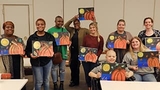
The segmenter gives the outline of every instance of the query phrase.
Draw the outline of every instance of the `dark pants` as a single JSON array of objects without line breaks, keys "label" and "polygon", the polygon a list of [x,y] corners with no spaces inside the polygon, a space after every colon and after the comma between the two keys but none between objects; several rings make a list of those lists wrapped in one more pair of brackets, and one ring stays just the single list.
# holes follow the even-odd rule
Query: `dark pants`
[{"label": "dark pants", "polygon": [[91,83],[91,89],[94,90],[103,90],[101,89],[100,78],[96,79],[98,78],[92,78]]},{"label": "dark pants", "polygon": [[77,53],[73,51],[71,51],[71,56],[70,63],[71,77],[71,82],[73,82],[73,83],[78,85],[79,84],[79,80],[80,66],[80,61],[78,59],[78,50]]},{"label": "dark pants", "polygon": [[98,65],[96,64],[98,63],[85,62],[84,60],[82,63],[84,69],[85,75],[85,79],[88,87],[91,87],[91,77],[88,75],[91,70]]},{"label": "dark pants", "polygon": [[[21,79],[20,74],[21,73],[23,72],[20,72],[20,56],[18,55],[14,55],[12,56],[13,64],[13,79]],[[26,89],[25,85],[22,89],[22,90],[26,90]]]},{"label": "dark pants", "polygon": [[116,61],[118,63],[122,63],[123,58],[126,52],[126,50],[124,49],[114,49],[114,51],[115,51],[117,56]]}]

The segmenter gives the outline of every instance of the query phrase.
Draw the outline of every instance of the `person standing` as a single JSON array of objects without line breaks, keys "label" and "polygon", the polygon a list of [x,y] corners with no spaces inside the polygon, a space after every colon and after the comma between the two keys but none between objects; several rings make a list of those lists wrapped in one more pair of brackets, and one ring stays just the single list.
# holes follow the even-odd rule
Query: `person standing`
[{"label": "person standing", "polygon": [[86,82],[87,82],[88,90],[91,90],[91,77],[88,75],[91,70],[98,65],[98,58],[99,58],[103,51],[104,41],[102,36],[100,35],[99,35],[97,23],[95,22],[93,22],[89,24],[89,26],[90,34],[85,36],[83,42],[82,46],[86,47],[95,48],[97,49],[97,55],[96,53],[97,57],[98,57],[96,62],[88,61],[82,61],[82,64],[84,69]]},{"label": "person standing", "polygon": [[[71,44],[69,48],[70,50],[70,56],[71,54],[70,59],[70,64],[71,76],[71,80],[69,85],[70,87],[77,86],[79,85],[79,81],[80,65],[80,61],[78,59],[79,52],[80,46],[81,46],[83,42],[83,38],[88,34],[89,34],[89,30],[85,28],[81,28],[80,25],[80,21],[78,19],[78,15],[75,16],[70,20],[66,23],[65,24],[64,26],[70,34],[70,36]],[[74,27],[72,27],[70,26],[73,21],[73,23]]]},{"label": "person standing", "polygon": [[[140,31],[138,35],[138,36],[142,41],[142,42],[145,46],[145,38],[150,37],[160,37],[160,31],[155,29],[153,29],[153,24],[154,22],[152,18],[151,17],[147,17],[143,20],[143,24],[145,28],[145,30]],[[154,74],[157,78],[159,76],[157,71],[160,71],[156,68],[154,68]]]},{"label": "person standing", "polygon": [[[0,69],[0,73],[11,73],[11,79],[20,79],[24,78],[24,72],[23,61],[23,57],[25,53],[21,55],[8,55],[0,56],[0,67],[1,67]],[[7,21],[3,23],[3,27],[2,27],[4,31],[4,34],[1,35],[1,38],[6,38],[12,40],[20,38],[21,37],[19,37],[15,35],[14,34],[15,25],[14,24],[12,21]],[[22,89],[22,90],[26,90],[25,85]],[[24,44],[23,42],[23,47],[25,47]]]},{"label": "person standing", "polygon": [[158,30],[153,29],[153,19],[150,17],[146,17],[143,22],[143,24],[145,28],[145,30],[140,31],[138,35],[138,36],[142,41],[142,42],[145,46],[145,38],[148,37],[160,37],[160,31]]},{"label": "person standing", "polygon": [[[60,52],[62,56],[63,61],[62,59],[62,62],[59,64],[53,64],[52,69],[52,77],[54,85],[54,90],[59,90],[64,90],[64,86],[63,86],[65,74],[65,68],[66,60],[68,59],[67,54],[67,45],[59,45],[57,46],[58,52]],[[63,26],[63,18],[60,16],[56,16],[55,19],[55,26],[50,28],[47,32],[51,34],[55,33],[56,32],[68,32],[65,28],[61,27]],[[59,89],[58,88],[58,83],[57,85],[58,77],[58,69],[59,67],[60,80],[60,84]]]},{"label": "person standing", "polygon": [[[116,61],[118,63],[122,63],[123,58],[125,54],[128,49],[130,42],[130,41],[132,37],[131,33],[126,31],[125,30],[126,23],[125,20],[121,19],[117,22],[117,30],[109,34],[109,36],[106,43],[106,48],[110,49],[114,49],[114,51],[115,51],[117,56]],[[108,42],[110,38],[110,36],[119,36],[117,37],[121,36],[119,37],[125,37],[126,39],[126,49],[112,48],[108,48]]]},{"label": "person standing", "polygon": [[26,54],[30,59],[31,64],[33,72],[34,78],[34,84],[35,90],[41,90],[42,85],[44,88],[44,90],[50,90],[49,85],[49,79],[50,81],[49,77],[51,72],[52,62],[52,57],[54,56],[46,56],[42,57],[38,56],[34,56],[32,52],[33,45],[32,44],[33,41],[52,41],[53,43],[53,52],[56,53],[56,45],[55,38],[51,35],[48,33],[44,31],[46,24],[45,20],[41,18],[40,18],[36,20],[36,25],[37,31],[28,38],[26,48],[25,50]]}]

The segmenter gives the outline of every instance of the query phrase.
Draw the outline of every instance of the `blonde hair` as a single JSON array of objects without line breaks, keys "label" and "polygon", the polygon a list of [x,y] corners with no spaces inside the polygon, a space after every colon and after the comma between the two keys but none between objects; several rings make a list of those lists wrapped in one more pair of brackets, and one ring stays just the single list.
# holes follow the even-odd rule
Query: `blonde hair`
[{"label": "blonde hair", "polygon": [[131,58],[132,56],[133,60],[137,60],[137,57],[134,53],[132,46],[132,41],[135,39],[139,41],[140,43],[139,52],[143,52],[147,50],[148,48],[144,45],[139,37],[136,36],[134,37],[130,40],[129,52],[131,53]]},{"label": "blonde hair", "polygon": [[97,22],[93,22],[89,24],[89,27],[92,25],[96,27],[97,33],[98,39],[97,37],[99,43],[100,41],[100,35],[98,31],[98,27]]}]

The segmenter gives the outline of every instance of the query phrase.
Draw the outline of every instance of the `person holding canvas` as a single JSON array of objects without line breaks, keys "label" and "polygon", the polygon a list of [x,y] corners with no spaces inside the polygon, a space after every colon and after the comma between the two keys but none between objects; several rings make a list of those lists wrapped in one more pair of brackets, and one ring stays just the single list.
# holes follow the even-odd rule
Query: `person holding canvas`
[{"label": "person holding canvas", "polygon": [[[96,78],[98,80],[101,78],[102,74],[102,64],[94,68],[90,71],[88,75],[93,78]],[[112,63],[110,64],[115,63],[116,63],[116,52],[113,50],[107,50],[106,53],[106,61],[102,62],[105,63]],[[128,79],[133,76],[133,72],[129,70],[128,69],[127,67],[126,70],[125,75],[126,79]],[[99,87],[98,88],[101,88],[100,85],[98,85]],[[131,79],[129,80],[133,80],[135,79]],[[100,89],[100,90],[101,90],[102,89]]]},{"label": "person holding canvas", "polygon": [[[140,31],[138,35],[138,36],[142,41],[143,44],[146,45],[145,38],[154,37],[160,37],[160,31],[155,29],[153,29],[153,26],[154,22],[152,18],[151,17],[147,17],[143,20],[143,24],[145,28],[145,30]],[[154,67],[155,72],[154,73],[156,77],[158,75],[156,71],[158,70],[155,68]]]},{"label": "person holding canvas", "polygon": [[[66,61],[68,58],[67,50],[67,46],[70,44],[68,42],[68,45],[63,45],[58,44],[58,43],[56,40],[57,46],[57,52],[61,53],[62,60],[63,61],[58,64],[53,64],[52,69],[52,77],[54,86],[54,90],[64,90],[64,85],[63,85],[65,78],[64,80],[65,75],[65,71]],[[63,20],[64,19],[60,16],[56,16],[55,19],[55,26],[50,28],[47,32],[54,36],[56,38],[58,36],[60,35],[57,33],[68,32],[65,28],[62,27],[64,23]],[[58,80],[58,71],[60,75],[60,83],[59,88],[57,82]],[[59,72],[58,70],[59,68]]]},{"label": "person holding canvas", "polygon": [[133,71],[134,73],[134,77],[137,79],[134,81],[143,81],[156,82],[156,79],[153,73],[154,73],[154,71],[153,67],[141,67],[141,68],[136,65],[138,65],[137,62],[138,64],[137,60],[138,62],[137,56],[137,52],[142,52],[150,50],[144,46],[140,38],[136,37],[133,37],[130,42],[129,50],[130,51],[126,53],[123,59],[123,62],[126,62],[129,69]]},{"label": "person holding canvas", "polygon": [[[106,44],[106,48],[108,49],[112,49],[115,50],[117,56],[116,61],[118,63],[122,63],[123,57],[128,49],[128,45],[130,44],[130,40],[132,37],[131,33],[127,31],[125,31],[125,28],[126,24],[125,20],[121,19],[117,22],[117,30],[109,34]],[[111,48],[109,44],[111,40],[115,41],[112,43],[113,45]]]},{"label": "person holding canvas", "polygon": [[98,59],[102,53],[103,51],[104,42],[103,37],[99,34],[98,29],[97,22],[93,22],[89,24],[89,28],[90,34],[89,34],[84,37],[82,46],[92,48],[97,48],[97,52],[96,54],[98,58],[97,57],[96,61],[91,61],[93,60],[91,57],[92,60],[86,61],[86,60],[81,62],[83,63],[82,64],[84,69],[86,82],[88,87],[88,90],[91,90],[91,77],[89,77],[88,73],[95,67],[98,65]]},{"label": "person holding canvas", "polygon": [[[38,55],[34,54],[37,52],[33,52],[33,48],[35,48],[41,50],[42,50],[42,48],[39,48],[45,46],[45,49],[44,47],[43,50],[45,52],[41,52],[45,54],[46,52],[47,54],[46,50],[48,50],[49,46],[45,44],[41,44],[42,41],[47,41],[52,42],[52,49],[48,52],[50,53],[54,53],[52,54],[56,53],[56,50],[57,46],[55,40],[55,38],[51,35],[48,33],[44,31],[46,24],[45,20],[41,18],[40,18],[36,20],[36,27],[37,31],[35,31],[35,33],[29,36],[28,40],[27,41],[26,49],[25,50],[26,54],[30,59],[31,64],[33,73],[34,81],[34,86],[35,90],[41,90],[42,85],[44,89],[45,90],[50,90],[49,85],[49,80],[51,79],[49,79],[51,71],[52,65],[52,61],[53,55],[49,56],[44,56],[42,57],[37,54]],[[35,41],[38,43],[33,43],[33,41]]]},{"label": "person holding canvas", "polygon": [[139,32],[138,36],[142,41],[142,42],[145,46],[145,38],[148,37],[160,37],[160,31],[158,30],[153,29],[153,23],[154,23],[152,18],[150,17],[146,17],[143,22],[143,24],[145,28],[146,29]]},{"label": "person holding canvas", "polygon": [[[9,78],[14,79],[20,79],[24,78],[25,75],[24,74],[23,59],[24,53],[25,55],[24,50],[25,46],[23,42],[23,48],[22,50],[23,54],[19,55],[21,54],[17,55],[19,54],[15,55],[1,55],[0,58],[0,73],[11,73],[11,77]],[[7,21],[5,22],[4,22],[2,27],[4,31],[4,35],[3,33],[0,37],[2,38],[6,38],[9,40],[10,38],[10,40],[14,40],[19,38],[21,38],[15,35],[14,34],[15,25],[14,24],[12,21]],[[1,38],[1,43],[3,46],[3,41],[4,41],[4,45],[5,44],[7,44],[6,41],[5,41],[2,39]],[[26,90],[25,85],[22,89],[22,90]],[[8,44],[12,44],[10,43],[8,42]],[[15,48],[17,48],[16,46]]]}]

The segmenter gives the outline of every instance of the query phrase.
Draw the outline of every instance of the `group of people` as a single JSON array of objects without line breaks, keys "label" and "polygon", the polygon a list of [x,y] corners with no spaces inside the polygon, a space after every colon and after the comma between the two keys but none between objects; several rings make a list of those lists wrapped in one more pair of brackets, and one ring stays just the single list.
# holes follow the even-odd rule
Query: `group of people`
[{"label": "group of people", "polygon": [[[150,17],[146,17],[143,22],[145,29],[139,32],[138,36],[135,36],[133,37],[130,32],[126,31],[125,30],[126,23],[125,20],[121,19],[117,22],[117,30],[109,34],[108,39],[106,42],[106,47],[108,51],[107,50],[106,57],[106,62],[111,63],[126,63],[127,65],[128,70],[130,70],[135,78],[135,81],[146,81],[155,82],[157,81],[155,77],[155,68],[151,67],[143,67],[141,68],[137,66],[138,64],[137,59],[138,61],[137,54],[138,52],[142,52],[150,50],[145,46],[145,38],[148,37],[159,37],[160,33],[159,30],[157,30],[153,29],[153,19]],[[69,86],[71,87],[79,85],[79,68],[80,62],[78,59],[79,50],[78,52],[80,46],[95,48],[99,49],[98,50],[97,54],[98,58],[99,58],[103,51],[103,46],[104,42],[103,37],[99,34],[97,24],[97,22],[93,21],[93,22],[89,24],[89,32],[85,31],[87,30],[83,28],[79,28],[77,30],[77,26],[80,27],[79,25],[80,23],[76,16],[75,16],[64,25],[66,28],[70,33],[74,31],[74,35],[71,34],[71,40],[73,41],[73,45],[70,46],[71,56],[70,62],[71,74],[71,81]],[[91,90],[91,79],[92,77],[96,78],[100,78],[101,76],[101,66],[99,66],[98,60],[97,58],[97,62],[88,62],[82,61],[82,64],[84,69],[86,82],[88,87],[88,90]],[[126,40],[126,49],[108,48],[108,42],[110,38],[111,34],[113,36],[125,36]],[[69,26],[73,21],[74,27],[69,27]],[[75,43],[77,43],[76,48],[74,47]],[[126,74],[126,78],[128,78],[129,75]],[[78,30],[78,35],[80,36],[77,36],[77,32]],[[76,37],[76,39],[74,42],[74,38]],[[73,51],[77,51],[73,53],[72,54]],[[81,30],[83,29],[83,33]],[[78,44],[78,48],[77,46]]]},{"label": "group of people", "polygon": [[[108,48],[108,50],[106,54],[106,62],[109,63],[123,63],[127,64],[127,68],[132,72],[133,72],[133,76],[135,77],[135,81],[144,81],[153,82],[157,82],[156,78],[155,77],[156,69],[158,69],[159,68],[149,67],[138,67],[138,60],[137,53],[140,52],[151,51],[145,45],[145,38],[148,37],[159,37],[160,33],[159,30],[157,30],[153,29],[153,19],[150,17],[146,17],[143,22],[144,27],[145,25],[145,30],[140,31],[138,35],[138,36],[131,37],[133,36],[129,33],[130,32],[124,31],[125,25],[125,21],[121,19],[118,21],[117,26],[117,31],[114,32],[109,35],[109,36],[114,35],[122,36],[126,35],[127,43],[126,41],[127,47],[126,49],[120,49]],[[101,65],[96,67],[89,72],[89,75],[90,77],[99,78],[101,77],[102,66]],[[129,73],[126,73],[126,79],[130,77],[127,76],[130,76]],[[107,47],[108,39],[106,43],[106,49]],[[109,40],[109,37],[108,38]]]},{"label": "group of people", "polygon": [[[98,57],[96,62],[88,62],[82,61],[82,63],[84,70],[86,83],[88,87],[88,90],[91,90],[91,79],[92,77],[99,78],[101,77],[101,66],[99,66],[99,62],[98,58],[99,58],[103,51],[104,44],[104,40],[102,36],[100,34],[98,30],[98,24],[94,16],[94,21],[89,24],[89,29],[80,27],[80,22],[77,15],[70,20],[64,24],[63,18],[60,16],[56,16],[55,19],[55,25],[48,30],[47,31],[46,33],[45,29],[46,23],[44,19],[40,18],[36,20],[35,24],[37,29],[33,34],[28,37],[27,43],[24,50],[25,53],[22,55],[10,55],[0,56],[0,73],[11,73],[13,79],[17,79],[24,78],[23,61],[23,56],[26,55],[30,58],[30,61],[32,68],[34,80],[34,86],[35,90],[41,90],[42,85],[44,89],[45,90],[49,90],[49,80],[50,74],[52,77],[54,86],[54,90],[64,90],[64,89],[65,65],[66,61],[68,58],[67,47],[69,47],[70,53],[70,62],[71,78],[69,86],[71,87],[78,86],[80,81],[80,66],[81,62],[78,59],[79,51],[81,46],[93,48],[97,48],[97,57]],[[126,63],[129,70],[132,71],[136,81],[152,81],[156,82],[156,79],[154,75],[155,70],[151,67],[139,68],[137,65],[137,52],[143,51],[147,51],[149,49],[145,47],[145,38],[148,37],[160,37],[160,33],[159,30],[157,30],[153,29],[153,20],[151,17],[147,17],[146,19],[145,17],[143,24],[146,28],[140,32],[138,36],[132,37],[131,33],[127,31],[125,31],[125,27],[126,25],[125,20],[121,19],[118,21],[117,26],[117,30],[109,34],[108,39],[106,43],[107,52],[106,55],[106,62],[113,63]],[[54,55],[52,56],[45,57],[41,57],[33,55],[32,50],[32,42],[35,41],[52,41],[53,43],[53,49]],[[110,35],[117,36],[125,36],[127,41],[126,44],[126,49],[119,49],[109,48],[107,47]],[[68,45],[56,45],[55,37],[52,34],[56,32],[69,32],[70,34],[70,39],[71,43]],[[13,22],[9,21],[6,21],[3,25],[4,32],[5,33],[1,35],[1,38],[6,38],[13,39],[18,38],[20,37],[14,35],[14,26]],[[52,61],[53,57],[55,56],[57,52],[60,52],[63,60],[60,64],[53,64]],[[73,23],[73,27],[69,26]],[[25,90],[25,86],[24,85],[23,90]],[[58,81],[60,81],[60,84],[58,84]],[[60,76],[60,80],[58,80],[59,78]],[[128,76],[127,74],[126,77]]]}]

